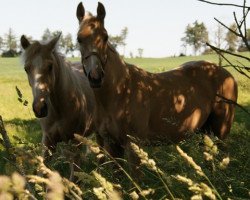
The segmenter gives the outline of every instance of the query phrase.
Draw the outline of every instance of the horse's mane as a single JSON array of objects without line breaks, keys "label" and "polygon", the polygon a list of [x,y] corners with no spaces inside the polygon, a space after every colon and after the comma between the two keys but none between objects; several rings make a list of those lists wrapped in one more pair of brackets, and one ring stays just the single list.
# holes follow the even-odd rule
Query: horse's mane
[{"label": "horse's mane", "polygon": [[118,51],[117,51],[110,41],[109,40],[107,44],[109,49],[113,52],[119,55]]}]

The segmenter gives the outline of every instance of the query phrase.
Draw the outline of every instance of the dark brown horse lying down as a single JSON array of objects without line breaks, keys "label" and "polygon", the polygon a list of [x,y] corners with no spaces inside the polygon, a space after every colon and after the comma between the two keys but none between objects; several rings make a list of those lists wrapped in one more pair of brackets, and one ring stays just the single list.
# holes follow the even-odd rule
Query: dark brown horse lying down
[{"label": "dark brown horse lying down", "polygon": [[64,57],[57,53],[56,48],[59,37],[56,37],[46,44],[41,43],[37,41],[31,44],[23,35],[21,38],[21,44],[24,50],[23,56],[23,60],[25,68],[32,91],[34,100],[33,101],[33,109],[36,117],[40,118],[40,122],[43,134],[42,139],[43,144],[52,150],[59,141],[68,141],[74,138],[74,132],[83,135],[87,135],[92,132],[92,124],[95,102],[93,91],[90,87],[87,79],[83,74],[81,65],[73,65],[65,61]]},{"label": "dark brown horse lying down", "polygon": [[122,157],[124,148],[129,147],[129,139],[126,135],[131,135],[144,141],[160,141],[177,142],[186,138],[188,134],[198,130],[202,130],[206,133],[212,133],[222,139],[226,137],[230,131],[234,116],[234,105],[226,103],[219,96],[237,102],[237,85],[235,79],[227,70],[207,61],[197,61],[185,63],[180,67],[170,71],[161,73],[150,73],[134,66],[124,62],[108,41],[108,34],[104,26],[105,10],[104,6],[99,2],[97,12],[97,16],[85,15],[85,11],[81,2],[77,9],[77,17],[79,21],[78,42],[79,42],[84,70],[94,91],[95,96],[97,103],[97,115],[95,120],[98,131],[104,141],[104,146],[113,156]]}]

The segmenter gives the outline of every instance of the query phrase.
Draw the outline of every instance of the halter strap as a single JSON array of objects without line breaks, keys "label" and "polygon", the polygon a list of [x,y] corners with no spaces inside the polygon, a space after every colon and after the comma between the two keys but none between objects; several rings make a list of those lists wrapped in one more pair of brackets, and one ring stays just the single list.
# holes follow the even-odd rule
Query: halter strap
[{"label": "halter strap", "polygon": [[85,59],[89,59],[88,58],[93,55],[97,57],[99,60],[102,66],[102,68],[106,65],[107,61],[107,55],[105,55],[105,60],[103,61],[101,57],[97,52],[93,51],[91,52],[83,58]]},{"label": "halter strap", "polygon": [[[85,61],[86,60],[90,57],[94,55],[95,56],[97,57],[101,64],[101,69],[104,74],[104,68],[107,63],[107,55],[105,55],[105,60],[103,61],[101,57],[97,52],[93,51],[92,52],[88,52],[90,53],[85,56],[84,57]],[[88,76],[88,75],[91,70],[88,66],[85,66],[84,69],[85,74]]]}]

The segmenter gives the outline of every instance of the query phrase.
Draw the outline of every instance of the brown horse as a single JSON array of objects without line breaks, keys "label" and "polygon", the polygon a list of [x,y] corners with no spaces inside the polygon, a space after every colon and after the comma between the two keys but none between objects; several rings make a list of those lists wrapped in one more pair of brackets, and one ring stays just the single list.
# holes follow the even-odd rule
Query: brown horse
[{"label": "brown horse", "polygon": [[93,124],[92,122],[95,105],[95,100],[93,92],[89,85],[87,78],[83,74],[81,64],[76,64],[74,65],[66,61],[63,56],[57,53],[56,46],[60,36],[56,37],[46,44],[36,41],[31,44],[24,35],[21,38],[21,44],[24,50],[24,51],[22,56],[30,87],[31,85],[34,100],[33,101],[33,110],[36,117],[40,118],[40,122],[43,134],[42,137],[42,143],[49,148],[53,150],[57,143],[64,140],[66,142],[74,138],[74,132],[83,135],[89,135],[92,131]]},{"label": "brown horse", "polygon": [[104,19],[106,14],[104,6],[99,2],[97,12],[97,16],[85,15],[85,11],[81,2],[77,8],[76,14],[79,21],[78,41],[80,46],[83,67],[85,72],[94,91],[97,104],[97,116],[95,120],[97,125],[98,132],[104,140],[104,146],[114,157],[122,157],[124,148],[129,147],[127,134],[131,135],[142,140],[151,142],[155,141],[178,142],[197,130],[202,130],[208,133],[212,133],[222,139],[228,135],[234,118],[234,105],[227,103],[220,98],[220,96],[236,102],[237,100],[237,84],[234,78],[227,70],[207,61],[197,61],[185,63],[180,67],[170,71],[161,73],[151,73],[124,62],[108,41],[108,34],[104,26]]}]

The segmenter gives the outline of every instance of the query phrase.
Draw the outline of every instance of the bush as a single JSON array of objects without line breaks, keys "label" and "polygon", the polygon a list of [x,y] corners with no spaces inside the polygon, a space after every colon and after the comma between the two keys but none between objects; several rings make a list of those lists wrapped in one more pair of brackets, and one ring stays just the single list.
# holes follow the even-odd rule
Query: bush
[{"label": "bush", "polygon": [[15,57],[19,55],[20,53],[12,49],[11,49],[7,51],[5,51],[2,53],[2,57]]}]

